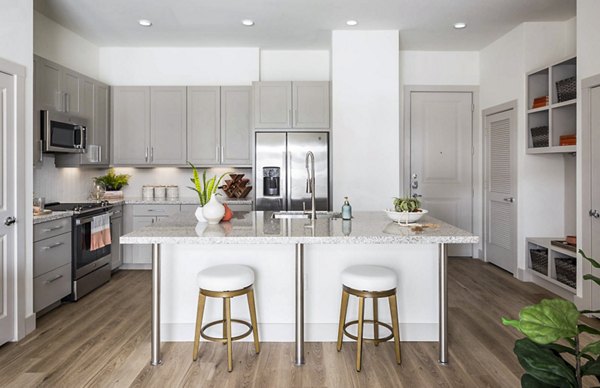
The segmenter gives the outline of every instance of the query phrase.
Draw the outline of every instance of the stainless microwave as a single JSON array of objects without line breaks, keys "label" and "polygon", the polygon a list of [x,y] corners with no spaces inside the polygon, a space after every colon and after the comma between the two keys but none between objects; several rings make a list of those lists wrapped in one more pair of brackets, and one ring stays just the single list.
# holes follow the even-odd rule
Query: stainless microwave
[{"label": "stainless microwave", "polygon": [[86,133],[87,121],[82,118],[63,113],[44,110],[41,113],[43,148],[43,152],[76,153],[81,153],[85,152],[86,146]]}]

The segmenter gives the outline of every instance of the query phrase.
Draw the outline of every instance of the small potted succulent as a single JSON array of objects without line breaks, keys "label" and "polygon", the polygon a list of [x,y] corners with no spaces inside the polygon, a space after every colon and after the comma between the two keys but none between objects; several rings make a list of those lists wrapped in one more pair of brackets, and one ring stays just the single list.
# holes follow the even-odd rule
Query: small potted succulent
[{"label": "small potted succulent", "polygon": [[217,224],[223,217],[225,213],[225,208],[216,198],[221,180],[229,173],[224,173],[217,179],[216,175],[207,180],[206,177],[206,169],[203,173],[201,179],[196,167],[192,163],[188,162],[194,172],[190,179],[194,186],[189,186],[189,188],[197,193],[199,198],[199,205],[195,212],[195,215],[198,221],[202,223]]},{"label": "small potted succulent", "polygon": [[127,185],[131,176],[127,174],[117,174],[114,168],[110,168],[107,172],[106,175],[93,178],[95,185],[103,187],[106,191],[103,196],[106,199],[119,198],[123,198],[123,193],[122,188]]},{"label": "small potted succulent", "polygon": [[396,222],[408,224],[413,223],[419,220],[423,215],[427,213],[427,210],[421,208],[421,204],[419,200],[415,198],[407,197],[401,198],[394,198],[393,200],[394,210],[389,209],[385,211],[389,218]]}]

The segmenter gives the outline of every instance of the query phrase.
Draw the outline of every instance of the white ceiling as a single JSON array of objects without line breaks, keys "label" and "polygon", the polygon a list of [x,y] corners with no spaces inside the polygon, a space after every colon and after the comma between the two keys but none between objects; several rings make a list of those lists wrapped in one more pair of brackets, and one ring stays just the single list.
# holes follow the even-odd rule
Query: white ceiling
[{"label": "white ceiling", "polygon": [[[267,49],[309,49],[330,48],[331,30],[351,29],[344,24],[347,19],[356,19],[360,24],[353,29],[375,30],[380,29],[400,29],[401,48],[408,50],[479,50],[521,23],[527,21],[563,21],[575,16],[576,0],[35,0],[35,9],[99,46],[196,46],[219,47],[259,47]],[[151,20],[154,25],[150,28],[142,28],[136,21],[143,18]],[[454,30],[451,25],[462,20],[469,25],[465,30]],[[240,22],[248,17],[256,22],[254,27],[243,27]]]}]

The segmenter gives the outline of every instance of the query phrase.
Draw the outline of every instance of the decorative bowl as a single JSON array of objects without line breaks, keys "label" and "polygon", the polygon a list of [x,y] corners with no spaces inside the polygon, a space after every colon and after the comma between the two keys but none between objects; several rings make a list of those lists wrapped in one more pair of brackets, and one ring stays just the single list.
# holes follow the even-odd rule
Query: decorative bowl
[{"label": "decorative bowl", "polygon": [[413,223],[418,221],[424,215],[428,213],[428,210],[422,209],[418,212],[398,212],[394,210],[386,209],[385,212],[388,217],[395,222],[402,223]]}]

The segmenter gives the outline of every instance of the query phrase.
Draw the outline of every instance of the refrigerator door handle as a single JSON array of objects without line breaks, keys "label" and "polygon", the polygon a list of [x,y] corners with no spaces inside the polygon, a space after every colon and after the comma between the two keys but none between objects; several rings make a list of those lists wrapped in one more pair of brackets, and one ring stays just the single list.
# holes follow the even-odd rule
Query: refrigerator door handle
[{"label": "refrigerator door handle", "polygon": [[292,208],[291,200],[292,186],[292,155],[291,151],[287,151],[287,159],[284,164],[286,171],[287,177],[286,175],[287,180],[286,195],[286,210],[291,212]]}]

